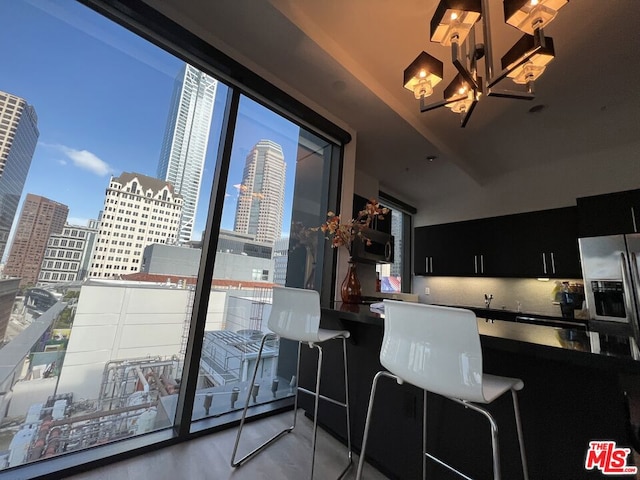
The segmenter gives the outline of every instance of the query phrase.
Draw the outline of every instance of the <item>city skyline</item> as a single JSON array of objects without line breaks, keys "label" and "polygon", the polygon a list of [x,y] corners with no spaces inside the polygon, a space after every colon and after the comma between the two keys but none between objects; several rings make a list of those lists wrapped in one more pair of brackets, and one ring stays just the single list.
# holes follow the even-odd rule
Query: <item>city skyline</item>
[{"label": "city skyline", "polygon": [[242,182],[239,192],[234,225],[234,231],[241,233],[253,235],[257,241],[274,243],[281,236],[282,228],[284,201],[284,191],[286,164],[281,146],[271,140],[261,139],[251,150],[246,158]]},{"label": "city skyline", "polygon": [[0,259],[4,256],[13,223],[15,219],[19,203],[30,167],[39,135],[38,126],[38,119],[35,109],[24,99],[7,92],[0,90]]},{"label": "city skyline", "polygon": [[157,171],[157,178],[172,182],[176,192],[183,196],[182,215],[180,221],[178,240],[180,245],[191,241],[202,180],[202,176],[207,149],[214,103],[218,81],[186,63],[177,75]]},{"label": "city skyline", "polygon": [[[117,25],[104,20],[82,5],[71,2],[58,4],[18,1],[0,3],[0,39],[15,46],[5,52],[7,64],[26,65],[20,69],[6,69],[0,88],[27,99],[38,111],[40,136],[25,185],[21,202],[27,193],[41,195],[69,206],[69,223],[84,226],[89,219],[97,218],[110,177],[127,170],[155,177],[176,74],[183,67],[184,62]],[[286,158],[296,159],[299,127],[246,97],[242,97],[227,187],[227,197],[221,227],[232,231],[238,191],[233,188],[241,183],[244,160],[251,147],[264,137],[281,145]],[[205,225],[228,87],[218,82],[198,208],[192,238],[199,240]],[[287,234],[295,173],[295,160],[287,163],[284,230]],[[91,68],[91,80],[81,74]],[[47,81],[43,82],[40,73],[47,70]],[[44,31],[48,41],[40,41]]]},{"label": "city skyline", "polygon": [[20,277],[20,287],[27,285],[35,285],[38,279],[47,244],[51,235],[61,233],[67,220],[68,212],[68,206],[48,198],[28,193],[18,218],[15,238],[10,248],[8,257],[4,272],[9,277]]},{"label": "city skyline", "polygon": [[99,224],[93,255],[88,274],[89,278],[104,278],[117,277],[139,271],[142,264],[144,247],[157,243],[173,245],[177,239],[183,202],[182,196],[175,193],[174,188],[169,182],[137,173],[125,172],[117,177],[112,177],[104,198],[103,214]]}]

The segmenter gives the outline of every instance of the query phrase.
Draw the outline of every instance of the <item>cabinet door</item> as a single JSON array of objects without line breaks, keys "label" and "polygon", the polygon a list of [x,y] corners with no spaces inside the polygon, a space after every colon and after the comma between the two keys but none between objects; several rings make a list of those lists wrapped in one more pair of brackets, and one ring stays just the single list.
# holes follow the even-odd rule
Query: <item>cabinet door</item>
[{"label": "cabinet door", "polygon": [[577,200],[579,219],[579,237],[634,233],[638,233],[640,229],[640,190],[633,190],[602,195],[579,198]]},{"label": "cabinet door", "polygon": [[549,224],[554,229],[554,235],[550,236],[550,241],[547,245],[548,260],[551,272],[549,276],[559,278],[582,278],[582,271],[580,261],[578,241],[578,216],[577,207],[568,207],[559,209],[549,210],[547,215]]},{"label": "cabinet door", "polygon": [[510,215],[483,219],[483,225],[482,244],[481,248],[482,256],[483,275],[495,277],[515,277],[522,276],[522,265],[523,251],[527,248],[525,244],[529,238],[527,225],[522,215]]},{"label": "cabinet door", "polygon": [[429,233],[429,227],[416,227],[414,230],[414,253],[413,257],[414,267],[414,275],[427,275],[429,272],[429,264],[428,266],[429,259],[427,254]]},{"label": "cabinet door", "polygon": [[440,276],[459,275],[470,275],[472,271],[472,262],[462,252],[465,237],[461,235],[462,227],[460,223],[451,223],[432,226],[418,227],[414,229],[414,274],[419,275],[436,275]]},{"label": "cabinet door", "polygon": [[521,239],[522,251],[520,267],[521,271],[519,276],[532,277],[575,278],[581,278],[581,272],[577,239],[578,223],[576,207],[567,207],[523,214],[519,221],[525,223],[527,233],[526,238]]},{"label": "cabinet door", "polygon": [[417,275],[445,275],[447,262],[446,258],[450,255],[449,246],[451,235],[454,224],[443,224],[441,225],[418,227],[415,230],[414,239],[415,243],[414,254],[414,273]]}]

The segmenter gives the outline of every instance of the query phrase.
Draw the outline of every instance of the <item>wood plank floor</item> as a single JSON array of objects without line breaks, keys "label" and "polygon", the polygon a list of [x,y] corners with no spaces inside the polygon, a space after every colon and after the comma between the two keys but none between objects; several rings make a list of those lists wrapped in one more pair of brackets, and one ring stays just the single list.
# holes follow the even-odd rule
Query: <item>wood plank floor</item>
[{"label": "wood plank floor", "polygon": [[[312,422],[300,410],[297,425],[293,432],[284,436],[240,468],[232,469],[229,464],[237,429],[232,428],[127,460],[69,477],[68,480],[162,480],[166,479],[189,480],[211,479],[216,480],[296,480],[309,478]],[[319,480],[336,479],[346,465],[346,448],[338,441],[319,428],[318,435],[314,479]],[[239,450],[240,455],[251,450],[259,442],[267,439],[290,424],[293,415],[289,412],[246,424]],[[369,465],[365,465],[363,478],[369,480],[383,480],[387,478]],[[355,479],[358,457],[354,454],[354,465],[344,479]]]}]

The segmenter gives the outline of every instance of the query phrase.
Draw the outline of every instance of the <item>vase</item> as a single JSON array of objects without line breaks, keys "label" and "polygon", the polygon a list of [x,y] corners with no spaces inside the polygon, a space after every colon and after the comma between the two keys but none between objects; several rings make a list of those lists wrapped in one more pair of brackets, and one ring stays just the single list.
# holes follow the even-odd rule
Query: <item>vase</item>
[{"label": "vase", "polygon": [[351,260],[350,259],[347,274],[344,279],[341,286],[341,297],[343,303],[356,304],[361,302],[361,287],[357,272],[357,263]]}]

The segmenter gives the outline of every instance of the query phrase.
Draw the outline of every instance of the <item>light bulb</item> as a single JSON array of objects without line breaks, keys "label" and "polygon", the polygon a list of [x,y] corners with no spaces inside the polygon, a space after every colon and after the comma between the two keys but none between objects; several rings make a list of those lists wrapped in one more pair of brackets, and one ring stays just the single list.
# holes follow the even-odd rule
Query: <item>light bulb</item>
[{"label": "light bulb", "polygon": [[451,20],[456,20],[458,18],[458,14],[456,12],[452,12],[451,16]]},{"label": "light bulb", "polygon": [[538,5],[539,1],[540,0],[531,0],[531,2],[530,2],[532,6]]},{"label": "light bulb", "polygon": [[420,70],[419,74],[419,78],[423,79],[426,78],[427,74],[428,73],[424,70]]},{"label": "light bulb", "polygon": [[423,97],[429,97],[433,92],[433,88],[431,84],[428,80],[422,80],[414,86],[414,94],[415,98],[419,100]]}]

